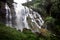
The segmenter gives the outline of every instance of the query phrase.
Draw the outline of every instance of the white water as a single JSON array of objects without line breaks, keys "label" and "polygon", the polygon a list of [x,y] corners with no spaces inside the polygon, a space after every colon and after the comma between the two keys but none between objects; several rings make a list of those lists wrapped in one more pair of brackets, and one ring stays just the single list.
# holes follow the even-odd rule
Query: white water
[{"label": "white water", "polygon": [[12,21],[11,23],[12,18],[10,9],[6,3],[6,25],[11,27],[12,25]]},{"label": "white water", "polygon": [[[6,25],[12,27],[14,26],[12,25],[16,25],[13,27],[17,29],[17,30],[21,30],[22,32],[23,28],[31,29],[33,29],[29,27],[31,26],[27,25],[29,24],[27,19],[28,15],[31,19],[31,21],[35,23],[35,25],[33,27],[36,25],[36,27],[40,28],[41,30],[41,26],[42,26],[44,22],[39,14],[31,9],[29,10],[30,9],[26,7],[26,8],[20,4],[18,2],[17,6],[15,3],[14,6],[16,14],[15,17],[16,15],[15,21],[14,19],[15,24],[12,24],[13,20],[12,22],[13,19],[12,18],[13,15],[11,14],[11,10],[6,3]],[[38,21],[38,22],[37,23],[37,21]]]}]

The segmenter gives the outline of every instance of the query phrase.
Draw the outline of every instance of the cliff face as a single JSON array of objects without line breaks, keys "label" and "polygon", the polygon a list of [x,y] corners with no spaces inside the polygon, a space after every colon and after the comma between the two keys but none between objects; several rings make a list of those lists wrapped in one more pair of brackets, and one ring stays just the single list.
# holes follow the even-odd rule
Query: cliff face
[{"label": "cliff face", "polygon": [[0,21],[5,23],[4,20],[5,22],[5,17],[6,11],[5,6],[5,2],[0,2]]},{"label": "cliff face", "polygon": [[6,2],[10,8],[14,7],[12,6],[13,0],[0,0],[0,22],[5,23],[6,23],[6,7],[5,9]]}]

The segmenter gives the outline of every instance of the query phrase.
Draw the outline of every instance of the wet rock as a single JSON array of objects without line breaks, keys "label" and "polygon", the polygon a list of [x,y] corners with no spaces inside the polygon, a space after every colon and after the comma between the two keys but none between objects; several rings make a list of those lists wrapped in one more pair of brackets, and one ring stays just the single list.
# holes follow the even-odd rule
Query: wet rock
[{"label": "wet rock", "polygon": [[0,2],[0,22],[1,22],[5,23],[6,19],[6,14],[5,3],[4,2]]}]

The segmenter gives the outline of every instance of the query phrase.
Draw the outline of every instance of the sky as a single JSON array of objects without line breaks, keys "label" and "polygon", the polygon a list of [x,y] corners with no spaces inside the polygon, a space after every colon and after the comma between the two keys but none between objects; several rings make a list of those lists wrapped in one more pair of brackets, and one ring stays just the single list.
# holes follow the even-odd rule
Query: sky
[{"label": "sky", "polygon": [[[20,3],[24,3],[28,1],[26,0],[14,0],[14,2],[22,4]],[[28,0],[30,1],[32,0]]]}]

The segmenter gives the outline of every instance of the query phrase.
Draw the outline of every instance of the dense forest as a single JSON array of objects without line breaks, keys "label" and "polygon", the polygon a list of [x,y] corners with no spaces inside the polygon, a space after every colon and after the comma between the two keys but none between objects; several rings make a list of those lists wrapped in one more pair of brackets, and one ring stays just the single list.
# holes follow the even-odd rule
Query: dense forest
[{"label": "dense forest", "polygon": [[[5,20],[6,22],[5,18],[6,14],[5,16],[6,12],[4,11],[6,11],[4,7],[4,6],[6,2],[11,9],[12,9],[13,6],[11,4],[14,2],[11,0],[0,0],[0,40],[60,40],[60,0],[33,0],[31,1],[27,0],[27,2],[22,4],[23,6],[27,6],[28,8],[33,10],[39,13],[44,21],[44,23],[41,29],[40,28],[40,32],[32,32],[32,30],[24,28],[22,32],[20,31],[22,30],[16,30],[15,28],[11,28],[11,27],[5,25]],[[3,9],[4,9],[4,10],[3,11]],[[3,24],[3,22],[4,22],[4,23]]]}]

